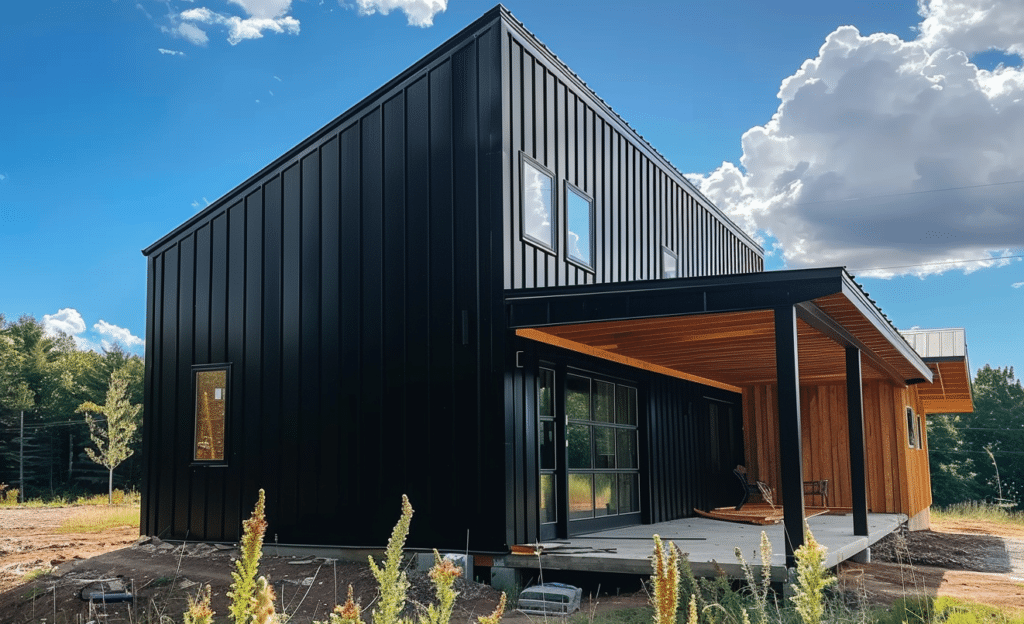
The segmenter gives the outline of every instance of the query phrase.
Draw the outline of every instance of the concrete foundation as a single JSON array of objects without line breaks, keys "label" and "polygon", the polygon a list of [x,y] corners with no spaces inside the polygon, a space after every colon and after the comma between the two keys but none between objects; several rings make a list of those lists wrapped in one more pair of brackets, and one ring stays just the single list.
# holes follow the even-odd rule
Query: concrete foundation
[{"label": "concrete foundation", "polygon": [[908,520],[907,524],[908,530],[913,531],[926,530],[930,529],[930,507],[921,511]]}]

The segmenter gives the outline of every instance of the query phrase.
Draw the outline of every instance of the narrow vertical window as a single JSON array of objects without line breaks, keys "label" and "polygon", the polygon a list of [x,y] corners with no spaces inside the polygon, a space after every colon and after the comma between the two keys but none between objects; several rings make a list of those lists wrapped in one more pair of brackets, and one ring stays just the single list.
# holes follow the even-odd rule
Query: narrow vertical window
[{"label": "narrow vertical window", "polygon": [[594,216],[593,201],[576,188],[566,182],[566,211],[567,217],[566,250],[567,258],[590,269],[594,268],[593,251]]},{"label": "narrow vertical window", "polygon": [[555,252],[555,244],[553,176],[535,162],[523,155],[522,160],[522,219],[523,237],[530,242],[541,246],[550,251]]},{"label": "narrow vertical window", "polygon": [[678,259],[676,254],[668,248],[663,246],[661,249],[662,261],[662,279],[678,278]]},{"label": "narrow vertical window", "polygon": [[195,409],[195,427],[194,460],[205,462],[223,462],[225,458],[227,402],[228,400],[228,366],[211,367],[205,366],[200,368],[194,368]]},{"label": "narrow vertical window", "polygon": [[917,448],[917,443],[916,420],[912,407],[907,407],[906,410],[908,437],[908,444],[910,448]]}]

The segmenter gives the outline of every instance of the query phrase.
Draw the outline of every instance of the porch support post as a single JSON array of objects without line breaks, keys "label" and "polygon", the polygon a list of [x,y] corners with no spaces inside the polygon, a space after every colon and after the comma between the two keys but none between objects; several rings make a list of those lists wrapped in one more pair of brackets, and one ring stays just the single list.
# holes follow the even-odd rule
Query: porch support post
[{"label": "porch support post", "polygon": [[789,569],[796,566],[794,551],[804,543],[804,510],[799,373],[798,365],[797,314],[795,306],[790,305],[774,308],[776,361],[778,389],[779,446],[781,461],[781,488],[784,516],[786,564]]},{"label": "porch support post", "polygon": [[863,416],[863,387],[860,349],[849,345],[846,349],[846,374],[850,464],[854,534],[860,536],[868,536],[866,476],[864,421]]}]

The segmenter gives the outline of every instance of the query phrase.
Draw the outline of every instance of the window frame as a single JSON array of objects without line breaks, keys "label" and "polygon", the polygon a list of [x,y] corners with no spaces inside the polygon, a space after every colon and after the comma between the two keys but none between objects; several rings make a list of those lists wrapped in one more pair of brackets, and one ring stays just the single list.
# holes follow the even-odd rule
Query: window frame
[{"label": "window frame", "polygon": [[[565,470],[567,483],[575,475],[588,476],[591,484],[590,492],[593,515],[586,517],[572,517],[571,498],[566,501],[566,515],[571,534],[573,525],[580,523],[598,523],[631,517],[639,518],[643,511],[644,502],[641,493],[641,475],[642,471],[639,412],[640,395],[639,386],[631,380],[622,380],[590,371],[570,368],[563,375],[563,402],[567,407],[570,382],[570,377],[585,379],[589,384],[588,418],[583,419],[571,417],[566,406],[564,417],[566,432],[566,455]],[[574,425],[588,428],[589,467],[572,467],[569,458],[570,450],[569,430]],[[615,485],[616,513],[598,515],[595,498],[597,475],[612,475]],[[611,385],[613,389],[611,404],[614,413],[611,421],[600,421],[596,419],[596,404],[597,388],[600,383]],[[597,467],[597,454],[598,429],[612,432],[613,458],[615,465],[611,467]],[[631,467],[619,466],[619,432],[627,432],[633,435]],[[620,476],[625,476],[633,480],[635,509],[622,511],[622,493],[619,487]],[[619,393],[624,391],[632,402],[633,424],[620,422],[618,411],[620,407]]]},{"label": "window frame", "polygon": [[[519,211],[520,235],[521,240],[547,253],[557,256],[559,236],[558,229],[559,218],[557,185],[554,173],[535,159],[531,157],[524,152],[520,152]],[[526,221],[526,198],[525,187],[527,166],[531,166],[548,177],[551,182],[551,190],[550,194],[551,208],[550,222],[551,226],[551,237],[550,244],[531,235],[527,232]]]},{"label": "window frame", "polygon": [[[596,211],[594,198],[567,180],[564,183],[564,219],[565,223],[564,232],[564,244],[566,261],[588,272],[596,273]],[[569,252],[570,247],[569,243],[570,193],[574,194],[588,204],[589,237],[588,246],[590,256],[589,263],[571,256]]]},{"label": "window frame", "polygon": [[905,410],[908,436],[908,447],[912,449],[920,448],[920,437],[919,435],[916,414],[911,406],[906,406]]},{"label": "window frame", "polygon": [[[193,429],[191,461],[192,465],[220,467],[228,465],[228,442],[230,438],[231,379],[232,365],[229,361],[224,363],[196,364],[191,366],[192,380],[192,415]],[[199,429],[199,410],[198,406],[199,398],[198,394],[199,388],[198,378],[200,373],[223,371],[225,375],[224,392],[224,428],[223,457],[218,459],[203,459],[197,458],[197,453]]]},{"label": "window frame", "polygon": [[[661,279],[675,279],[679,277],[679,255],[669,247],[666,245],[661,245]],[[675,275],[672,277],[666,277],[666,269],[665,262],[666,256],[671,256],[675,264]]]}]

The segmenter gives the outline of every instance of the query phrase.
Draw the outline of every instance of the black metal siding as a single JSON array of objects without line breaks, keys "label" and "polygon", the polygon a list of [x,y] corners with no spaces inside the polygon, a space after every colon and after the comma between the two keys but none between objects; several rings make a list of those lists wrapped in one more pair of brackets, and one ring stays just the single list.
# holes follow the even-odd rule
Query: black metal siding
[{"label": "black metal siding", "polygon": [[721,495],[721,488],[728,489],[734,484],[715,482],[711,492],[709,488],[711,452],[709,445],[707,404],[709,399],[732,402],[740,414],[741,397],[737,394],[688,381],[656,374],[517,338],[508,377],[508,401],[517,417],[509,422],[509,438],[517,451],[510,459],[508,485],[516,494],[509,521],[515,543],[529,543],[538,541],[538,452],[536,436],[536,376],[539,361],[553,362],[559,376],[557,383],[561,389],[565,367],[607,375],[634,383],[638,389],[640,416],[638,426],[641,473],[641,508],[645,524],[692,516],[694,508],[709,509]]},{"label": "black metal siding", "polygon": [[[147,411],[144,444],[149,462],[143,492],[143,533],[190,540],[235,540],[260,487],[267,490],[268,542],[382,546],[399,512],[400,494],[408,493],[417,512],[410,544],[464,549],[468,533],[472,550],[501,550],[508,541],[504,526],[493,521],[505,515],[503,388],[504,357],[500,262],[491,260],[500,220],[501,158],[500,22],[496,10],[150,249]],[[191,366],[218,362],[232,362],[229,400],[227,466],[192,466],[193,420]]]},{"label": "black metal siding", "polygon": [[[506,28],[503,50],[507,69],[503,85],[508,102],[505,141],[508,148],[504,209],[505,289],[510,289],[655,279],[661,277],[661,245],[667,246],[679,256],[679,277],[763,271],[762,250],[706,200],[665,159],[658,154],[544,48],[518,26]],[[558,249],[555,255],[525,241],[521,232],[519,153],[528,155],[555,173]],[[592,273],[567,261],[563,243],[565,231],[565,180],[595,199],[595,269]]]}]

